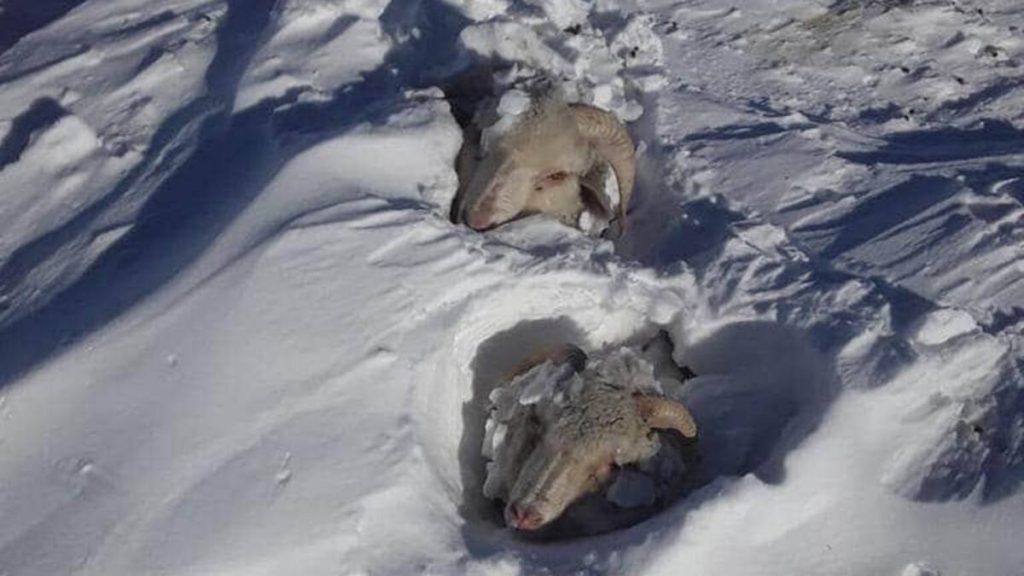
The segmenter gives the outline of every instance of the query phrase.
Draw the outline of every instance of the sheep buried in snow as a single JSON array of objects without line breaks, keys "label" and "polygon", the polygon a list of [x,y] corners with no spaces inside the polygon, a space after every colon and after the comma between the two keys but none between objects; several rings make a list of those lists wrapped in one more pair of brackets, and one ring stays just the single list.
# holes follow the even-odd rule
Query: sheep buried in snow
[{"label": "sheep buried in snow", "polygon": [[508,385],[497,387],[491,395],[491,417],[488,422],[483,452],[489,460],[483,495],[504,502],[505,524],[521,532],[535,532],[548,526],[579,500],[609,486],[619,467],[650,461],[659,451],[658,430],[675,430],[685,438],[696,438],[697,425],[684,405],[660,395],[651,365],[627,350],[591,363],[579,348],[566,344],[525,367]]},{"label": "sheep buried in snow", "polygon": [[[456,165],[461,183],[452,217],[476,230],[487,230],[520,217],[540,213],[552,215],[569,225],[579,227],[581,215],[586,211],[607,222],[619,232],[623,229],[635,178],[635,152],[633,142],[625,128],[613,113],[582,103],[566,103],[554,94],[529,97],[514,91],[497,103],[497,110],[484,105],[465,131],[465,140]],[[508,114],[509,103],[517,98],[529,102]],[[613,196],[617,196],[618,206],[615,210]],[[612,188],[617,188],[617,195],[612,195]]]}]

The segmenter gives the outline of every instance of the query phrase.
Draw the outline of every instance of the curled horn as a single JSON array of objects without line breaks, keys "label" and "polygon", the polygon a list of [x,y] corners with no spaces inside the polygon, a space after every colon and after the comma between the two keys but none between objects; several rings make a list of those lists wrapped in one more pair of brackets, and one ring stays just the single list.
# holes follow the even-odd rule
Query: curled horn
[{"label": "curled horn", "polygon": [[635,161],[635,148],[632,140],[624,126],[613,113],[589,105],[577,103],[570,106],[580,133],[596,150],[600,157],[610,164],[615,174],[620,196],[618,219],[620,228],[624,229],[626,212],[633,190],[636,170]]},{"label": "curled horn", "polygon": [[651,429],[675,429],[687,438],[697,437],[697,425],[687,408],[680,403],[666,398],[652,396],[638,395],[635,398],[639,414]]}]

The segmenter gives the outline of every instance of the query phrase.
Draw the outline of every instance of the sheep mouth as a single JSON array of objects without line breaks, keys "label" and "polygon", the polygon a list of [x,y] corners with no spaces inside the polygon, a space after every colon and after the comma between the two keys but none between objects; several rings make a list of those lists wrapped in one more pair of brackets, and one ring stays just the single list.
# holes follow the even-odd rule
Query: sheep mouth
[{"label": "sheep mouth", "polygon": [[465,217],[462,220],[468,227],[477,232],[485,232],[493,230],[501,226],[527,218],[542,214],[542,212],[531,210],[523,210],[506,219],[496,220],[491,218],[484,220],[475,220],[471,217]]}]

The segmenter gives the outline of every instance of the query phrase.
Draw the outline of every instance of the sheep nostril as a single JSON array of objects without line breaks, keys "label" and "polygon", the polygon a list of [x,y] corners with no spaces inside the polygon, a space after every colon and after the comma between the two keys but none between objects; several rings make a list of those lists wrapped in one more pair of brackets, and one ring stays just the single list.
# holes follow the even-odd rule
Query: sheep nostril
[{"label": "sheep nostril", "polygon": [[531,506],[523,506],[513,503],[507,507],[505,516],[507,525],[518,530],[524,531],[535,530],[543,524],[541,515]]},{"label": "sheep nostril", "polygon": [[470,228],[479,231],[483,231],[492,227],[491,216],[490,212],[478,210],[477,211],[471,212],[466,220],[466,222]]},{"label": "sheep nostril", "polygon": [[512,528],[519,528],[520,520],[522,516],[521,509],[516,503],[510,503],[505,510],[505,517],[506,525]]}]

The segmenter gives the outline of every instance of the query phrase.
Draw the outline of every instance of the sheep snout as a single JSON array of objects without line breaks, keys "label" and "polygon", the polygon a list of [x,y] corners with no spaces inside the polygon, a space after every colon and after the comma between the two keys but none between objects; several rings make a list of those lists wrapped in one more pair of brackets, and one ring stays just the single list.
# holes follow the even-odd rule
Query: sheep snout
[{"label": "sheep snout", "polygon": [[511,528],[522,531],[533,531],[538,529],[547,523],[540,512],[534,507],[511,502],[505,509],[504,513],[506,524]]}]

